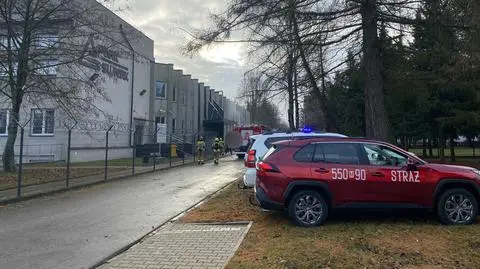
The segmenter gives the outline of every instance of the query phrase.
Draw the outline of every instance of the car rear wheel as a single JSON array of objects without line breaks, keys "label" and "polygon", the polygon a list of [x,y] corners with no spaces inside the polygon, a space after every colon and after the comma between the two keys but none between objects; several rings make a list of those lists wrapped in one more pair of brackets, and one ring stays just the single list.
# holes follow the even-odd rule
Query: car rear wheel
[{"label": "car rear wheel", "polygon": [[440,219],[442,223],[449,225],[468,225],[473,223],[476,221],[478,213],[478,203],[474,195],[468,191],[464,189],[459,188],[445,191],[440,197],[438,201],[437,208],[437,212]]},{"label": "car rear wheel", "polygon": [[324,199],[322,195],[317,192],[313,191],[300,191],[293,196],[289,203],[288,207],[290,216],[295,224],[299,226],[306,227],[311,227],[318,226],[322,225],[325,221],[328,215],[328,206]]}]

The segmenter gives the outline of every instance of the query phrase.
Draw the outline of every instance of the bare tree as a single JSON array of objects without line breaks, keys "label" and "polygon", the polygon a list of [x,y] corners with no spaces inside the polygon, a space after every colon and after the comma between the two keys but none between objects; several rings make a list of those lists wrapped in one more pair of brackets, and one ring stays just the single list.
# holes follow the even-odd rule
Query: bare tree
[{"label": "bare tree", "polygon": [[[106,66],[96,59],[100,57],[117,64],[121,54],[130,53],[125,44],[127,35],[133,37],[133,33],[127,33],[112,17],[111,12],[95,0],[0,0],[0,22],[2,26],[0,32],[0,96],[8,102],[7,108],[10,112],[7,141],[3,153],[3,167],[5,171],[15,171],[14,148],[22,112],[29,116],[29,111],[21,111],[27,108],[48,106],[53,107],[72,118],[78,118],[88,114],[98,116],[103,113],[95,104],[100,100],[110,101],[98,79],[100,72],[105,73],[116,80],[128,80],[128,72],[112,65]],[[112,4],[113,0],[102,0],[103,4]]]},{"label": "bare tree", "polygon": [[261,102],[266,98],[267,92],[264,86],[261,74],[255,73],[256,72],[246,73],[243,79],[240,86],[240,90],[239,99],[245,101],[248,107],[248,111],[250,112],[250,122],[257,122],[259,114],[259,110]]},{"label": "bare tree", "polygon": [[[195,33],[195,38],[185,46],[188,52],[194,52],[207,45],[217,42],[245,42],[272,47],[276,44],[280,47],[286,44],[295,44],[303,66],[303,71],[315,93],[320,105],[326,109],[321,90],[317,82],[319,78],[340,67],[346,58],[346,50],[355,47],[363,54],[364,73],[366,78],[365,86],[366,120],[367,136],[385,140],[389,139],[389,125],[384,102],[383,83],[381,72],[382,60],[380,56],[378,42],[378,24],[383,21],[391,30],[396,30],[399,24],[411,24],[416,23],[413,12],[418,0],[334,0],[330,1],[310,0],[287,0],[281,1],[271,0],[263,1],[241,0],[231,0],[226,12],[212,16],[214,26]],[[344,53],[336,55],[338,64],[334,64],[330,67],[324,66],[324,70],[319,76],[313,65],[311,55],[320,48],[327,48],[334,46]],[[230,39],[231,33],[236,31],[246,33],[244,38],[237,40]],[[318,42],[322,36],[326,39]],[[292,26],[289,22],[293,22],[293,36]],[[330,119],[327,114],[326,120]]]}]

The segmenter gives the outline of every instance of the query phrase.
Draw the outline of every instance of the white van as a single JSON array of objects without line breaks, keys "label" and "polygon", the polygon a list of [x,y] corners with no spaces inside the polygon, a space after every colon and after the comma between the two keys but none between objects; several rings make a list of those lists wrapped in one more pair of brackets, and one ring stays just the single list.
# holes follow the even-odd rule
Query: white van
[{"label": "white van", "polygon": [[348,137],[341,134],[336,133],[306,132],[268,132],[263,134],[250,136],[249,147],[247,150],[247,153],[244,158],[244,162],[246,169],[246,171],[243,177],[243,182],[246,187],[252,187],[255,185],[256,177],[256,165],[257,161],[265,155],[270,147],[275,142],[297,138],[304,138],[327,137]]}]

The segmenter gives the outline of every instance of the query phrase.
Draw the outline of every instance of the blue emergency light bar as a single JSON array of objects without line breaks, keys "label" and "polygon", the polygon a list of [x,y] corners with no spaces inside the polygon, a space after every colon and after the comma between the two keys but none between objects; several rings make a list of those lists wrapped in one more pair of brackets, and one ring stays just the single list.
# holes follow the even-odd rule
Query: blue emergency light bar
[{"label": "blue emergency light bar", "polygon": [[309,133],[313,132],[313,128],[306,126],[302,128],[301,127],[301,132],[305,133]]}]

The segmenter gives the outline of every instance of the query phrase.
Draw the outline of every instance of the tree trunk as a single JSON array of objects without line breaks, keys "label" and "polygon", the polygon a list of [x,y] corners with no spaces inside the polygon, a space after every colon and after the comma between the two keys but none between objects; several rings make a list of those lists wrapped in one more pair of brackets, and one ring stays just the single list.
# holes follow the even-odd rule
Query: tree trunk
[{"label": "tree trunk", "polygon": [[[321,74],[322,92],[321,91],[322,98],[326,99],[327,94],[326,93],[327,89],[326,88],[326,81],[324,67],[324,57],[323,48],[320,48],[320,70]],[[327,105],[325,103],[325,107],[323,110],[325,121],[325,130],[328,131],[337,131],[337,128],[334,129],[336,130],[332,130],[332,126],[333,122],[332,120],[331,122],[329,118],[330,116]]]},{"label": "tree trunk", "polygon": [[311,67],[307,59],[304,47],[299,33],[299,29],[297,20],[295,12],[296,12],[295,7],[292,7],[291,11],[290,18],[293,24],[293,28],[294,36],[299,54],[303,66],[316,98],[319,102],[320,109],[321,109],[324,115],[325,127],[326,131],[330,131],[331,127],[335,127],[335,123],[331,120],[327,109],[327,105],[326,96],[323,95],[322,92],[318,86],[317,81],[315,77]]},{"label": "tree trunk", "polygon": [[20,105],[13,105],[12,111],[8,127],[8,137],[4,148],[3,157],[3,168],[4,172],[16,172],[15,155],[15,144],[18,132],[19,113],[20,109]]},{"label": "tree trunk", "polygon": [[363,38],[364,70],[366,82],[365,85],[365,115],[366,131],[367,137],[386,141],[390,140],[387,113],[385,107],[383,88],[383,81],[381,71],[382,64],[379,49],[379,41],[377,31],[378,14],[377,7],[377,0],[364,0],[360,10],[362,18]]},{"label": "tree trunk", "polygon": [[455,150],[455,143],[453,135],[451,138],[450,136],[450,159],[451,163],[454,163],[456,161]]},{"label": "tree trunk", "polygon": [[298,130],[300,126],[300,122],[299,103],[298,84],[297,64],[297,58],[295,58],[294,61],[294,91],[295,109],[295,126],[297,130]]},{"label": "tree trunk", "polygon": [[428,146],[429,156],[432,157],[433,157],[433,147],[432,140],[431,136],[428,140]]},{"label": "tree trunk", "polygon": [[443,126],[440,126],[439,134],[438,149],[438,155],[441,162],[444,162],[445,160],[445,150],[444,152],[445,146],[445,142]]},{"label": "tree trunk", "polygon": [[295,129],[294,110],[294,95],[293,90],[294,92],[293,85],[293,53],[291,49],[288,54],[287,72],[288,98],[288,119],[290,131]]},{"label": "tree trunk", "polygon": [[424,137],[422,140],[422,156],[425,157],[427,156],[427,145],[426,140]]}]

